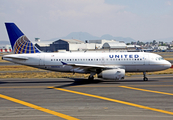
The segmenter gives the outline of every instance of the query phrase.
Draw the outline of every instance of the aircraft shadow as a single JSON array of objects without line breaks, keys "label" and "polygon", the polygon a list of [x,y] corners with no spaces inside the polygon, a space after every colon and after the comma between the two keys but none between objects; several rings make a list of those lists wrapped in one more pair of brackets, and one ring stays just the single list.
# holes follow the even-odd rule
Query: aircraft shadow
[{"label": "aircraft shadow", "polygon": [[68,78],[74,80],[74,82],[69,84],[57,86],[54,86],[54,88],[61,88],[73,86],[77,86],[89,84],[102,84],[107,82],[111,82],[111,84],[119,84],[114,81],[107,81],[109,80],[105,81],[100,79],[96,79],[91,81],[87,79],[81,78]]},{"label": "aircraft shadow", "polygon": [[45,80],[47,81],[43,80],[44,81],[40,80],[38,81],[39,80],[35,81],[13,81],[15,82],[11,81],[7,82],[3,81],[0,81],[0,84],[42,84],[51,83],[56,84],[60,83],[58,84],[64,84],[62,85],[58,85],[56,86],[55,84],[54,88],[61,88],[73,86],[77,86],[91,84],[119,84],[124,83],[139,82],[152,82],[157,81],[159,80],[154,80],[144,81],[140,79],[141,80],[137,79],[139,80],[117,80],[119,81],[111,80],[96,79],[92,81],[91,81],[87,79],[81,78],[67,78],[72,80],[65,81],[61,80],[62,81],[56,80],[49,80],[51,81]]},{"label": "aircraft shadow", "polygon": [[92,81],[87,80],[89,79],[79,78],[68,78],[74,80],[74,82],[69,84],[62,85],[56,86],[53,87],[56,88],[62,88],[74,86],[77,86],[91,84],[119,84],[124,83],[139,82],[137,83],[142,82],[154,82],[159,80],[151,80],[147,81],[139,80],[118,80],[120,81],[110,80],[96,79]]}]

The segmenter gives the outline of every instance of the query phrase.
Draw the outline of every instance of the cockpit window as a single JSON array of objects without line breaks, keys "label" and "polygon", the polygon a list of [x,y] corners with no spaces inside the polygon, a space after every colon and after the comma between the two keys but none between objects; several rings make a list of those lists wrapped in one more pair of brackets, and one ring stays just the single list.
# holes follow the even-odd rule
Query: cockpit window
[{"label": "cockpit window", "polygon": [[162,57],[159,59],[164,60]]},{"label": "cockpit window", "polygon": [[157,57],[156,60],[165,60],[161,57]]}]

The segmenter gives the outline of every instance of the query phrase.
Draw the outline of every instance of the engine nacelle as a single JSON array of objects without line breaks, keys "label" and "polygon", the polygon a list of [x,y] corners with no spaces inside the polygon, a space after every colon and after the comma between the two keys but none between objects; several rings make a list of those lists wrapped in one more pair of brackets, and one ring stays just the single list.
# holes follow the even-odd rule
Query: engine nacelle
[{"label": "engine nacelle", "polygon": [[98,73],[98,78],[108,79],[119,80],[124,79],[125,75],[125,69],[110,69],[106,70],[103,70],[99,75]]}]

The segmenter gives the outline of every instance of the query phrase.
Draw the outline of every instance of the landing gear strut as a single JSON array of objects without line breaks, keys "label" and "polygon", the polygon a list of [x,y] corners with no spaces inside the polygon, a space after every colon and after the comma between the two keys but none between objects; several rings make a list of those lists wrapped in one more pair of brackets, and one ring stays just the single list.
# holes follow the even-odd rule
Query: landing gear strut
[{"label": "landing gear strut", "polygon": [[146,72],[143,72],[143,76],[144,76],[143,80],[146,81],[148,81],[148,78],[146,76]]},{"label": "landing gear strut", "polygon": [[90,76],[88,78],[89,81],[93,81],[94,79],[94,75],[97,73],[90,73]]}]

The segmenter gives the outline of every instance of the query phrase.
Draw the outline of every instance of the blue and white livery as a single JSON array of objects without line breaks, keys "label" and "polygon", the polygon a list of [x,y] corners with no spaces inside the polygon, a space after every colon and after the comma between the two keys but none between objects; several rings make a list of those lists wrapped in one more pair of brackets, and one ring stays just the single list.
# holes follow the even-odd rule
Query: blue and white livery
[{"label": "blue and white livery", "polygon": [[90,75],[87,79],[92,80],[94,79],[93,75],[97,74],[99,78],[108,79],[112,79],[117,80],[124,79],[125,75],[125,72],[143,72],[144,77],[143,78],[144,81],[147,81],[148,79],[146,76],[146,72],[158,71],[167,69],[171,67],[171,63],[165,60],[159,55],[153,53],[137,52],[122,52],[110,53],[112,52],[104,53],[94,53],[89,52],[81,53],[76,52],[68,53],[70,52],[62,53],[48,53],[40,52],[28,39],[19,29],[14,23],[5,23],[9,37],[13,50],[14,54],[8,55],[4,55],[3,58],[5,60],[25,65],[43,69],[61,72],[84,73],[89,73]]},{"label": "blue and white livery", "polygon": [[20,30],[14,23],[5,23],[6,27],[9,37],[10,41],[13,51],[15,54],[30,53],[40,53],[40,52],[31,42]]}]

